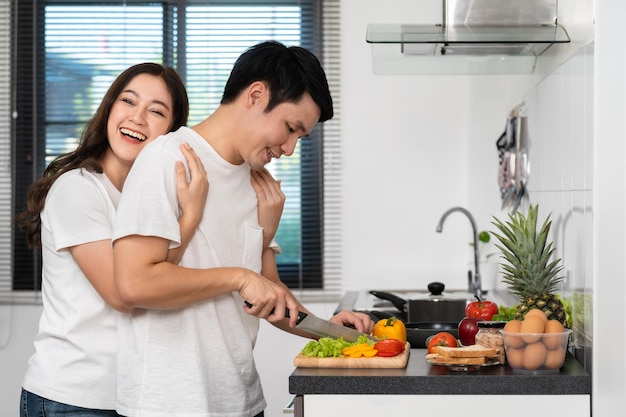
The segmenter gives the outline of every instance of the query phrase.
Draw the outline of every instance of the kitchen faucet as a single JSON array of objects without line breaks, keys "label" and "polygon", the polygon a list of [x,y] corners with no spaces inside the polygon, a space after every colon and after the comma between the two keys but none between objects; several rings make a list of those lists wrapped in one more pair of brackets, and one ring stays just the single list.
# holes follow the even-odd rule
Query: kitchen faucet
[{"label": "kitchen faucet", "polygon": [[470,275],[468,284],[469,292],[473,293],[475,296],[482,297],[483,290],[482,292],[481,276],[479,270],[478,234],[475,221],[470,212],[464,208],[460,207],[453,207],[448,210],[442,215],[436,228],[436,232],[441,233],[443,229],[443,224],[450,213],[457,211],[466,215],[471,223],[473,234],[474,264],[474,274],[472,278],[470,270]]}]

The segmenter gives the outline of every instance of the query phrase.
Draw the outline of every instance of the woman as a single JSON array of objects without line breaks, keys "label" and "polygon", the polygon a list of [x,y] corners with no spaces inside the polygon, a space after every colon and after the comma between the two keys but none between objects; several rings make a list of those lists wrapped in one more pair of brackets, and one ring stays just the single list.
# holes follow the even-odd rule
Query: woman
[{"label": "woman", "polygon": [[[183,82],[173,69],[153,63],[144,63],[130,67],[118,76],[105,95],[96,113],[87,125],[76,150],[58,157],[47,167],[42,178],[33,184],[28,194],[27,210],[18,217],[19,224],[26,229],[28,244],[32,247],[41,246],[43,263],[42,280],[43,311],[35,344],[35,354],[30,358],[23,386],[19,413],[22,417],[71,415],[76,416],[115,416],[116,372],[116,311],[129,311],[120,302],[114,289],[111,230],[124,181],[137,155],[153,139],[186,124],[189,110],[188,99]],[[182,149],[188,163],[191,181],[187,182],[185,169],[182,163],[176,166],[178,197],[182,213],[179,220],[182,246],[169,251],[168,260],[177,263],[201,218],[208,190],[206,172],[190,147],[183,144]]]}]

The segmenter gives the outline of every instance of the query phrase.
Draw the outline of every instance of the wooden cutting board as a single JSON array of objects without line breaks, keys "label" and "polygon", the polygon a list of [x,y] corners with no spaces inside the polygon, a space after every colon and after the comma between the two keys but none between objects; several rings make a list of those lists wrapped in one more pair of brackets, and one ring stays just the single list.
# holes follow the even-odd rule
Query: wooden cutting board
[{"label": "wooden cutting board", "polygon": [[319,358],[304,356],[300,354],[294,358],[294,364],[296,367],[309,368],[405,368],[407,364],[410,353],[410,344],[407,342],[405,350],[401,353],[393,357],[373,357],[369,358],[363,357],[358,358],[340,357]]}]

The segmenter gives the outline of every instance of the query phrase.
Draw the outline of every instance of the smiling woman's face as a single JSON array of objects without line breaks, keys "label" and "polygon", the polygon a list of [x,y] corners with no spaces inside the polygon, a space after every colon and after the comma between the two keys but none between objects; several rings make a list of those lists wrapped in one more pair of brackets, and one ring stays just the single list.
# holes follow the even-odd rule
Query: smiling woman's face
[{"label": "smiling woman's face", "polygon": [[144,146],[157,137],[168,132],[173,120],[173,107],[172,98],[162,78],[148,74],[139,74],[131,80],[118,97],[112,106],[107,123],[107,135],[110,146],[113,152],[118,158],[132,163]]}]

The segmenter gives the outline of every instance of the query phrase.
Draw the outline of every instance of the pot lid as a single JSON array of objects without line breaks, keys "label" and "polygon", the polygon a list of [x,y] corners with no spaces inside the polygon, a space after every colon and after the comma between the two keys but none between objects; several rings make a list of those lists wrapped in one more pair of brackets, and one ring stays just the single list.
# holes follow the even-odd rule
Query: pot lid
[{"label": "pot lid", "polygon": [[464,302],[468,300],[468,294],[462,293],[444,293],[445,288],[445,284],[441,282],[432,282],[428,284],[428,289],[429,293],[427,294],[420,295],[411,299],[411,301],[429,301],[433,302],[442,301],[462,301]]}]

